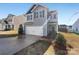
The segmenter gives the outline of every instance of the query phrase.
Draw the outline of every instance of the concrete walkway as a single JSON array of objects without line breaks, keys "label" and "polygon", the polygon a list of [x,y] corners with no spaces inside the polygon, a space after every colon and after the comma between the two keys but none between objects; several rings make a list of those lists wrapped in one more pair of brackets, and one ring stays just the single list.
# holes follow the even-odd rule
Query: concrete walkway
[{"label": "concrete walkway", "polygon": [[0,38],[0,55],[10,55],[15,53],[26,47],[40,39],[40,37],[39,36],[27,35],[26,34],[25,38],[21,38],[20,36],[20,38],[16,37],[2,38]]}]

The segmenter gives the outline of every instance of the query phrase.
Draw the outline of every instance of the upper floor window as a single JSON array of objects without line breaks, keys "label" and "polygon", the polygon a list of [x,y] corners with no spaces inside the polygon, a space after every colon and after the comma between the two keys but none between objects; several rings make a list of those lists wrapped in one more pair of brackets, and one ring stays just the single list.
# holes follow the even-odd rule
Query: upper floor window
[{"label": "upper floor window", "polygon": [[42,17],[42,12],[40,10],[40,17]]},{"label": "upper floor window", "polygon": [[36,18],[38,18],[38,12],[36,12]]},{"label": "upper floor window", "polygon": [[34,12],[34,18],[36,18],[36,12]]},{"label": "upper floor window", "polygon": [[27,18],[27,20],[32,20],[32,15],[28,15]]},{"label": "upper floor window", "polygon": [[42,11],[40,11],[40,17],[44,17],[44,10]]},{"label": "upper floor window", "polygon": [[34,12],[34,18],[38,18],[38,12]]},{"label": "upper floor window", "polygon": [[56,19],[56,14],[54,14],[54,19]]},{"label": "upper floor window", "polygon": [[43,18],[44,16],[44,10],[42,12],[43,14]]},{"label": "upper floor window", "polygon": [[30,19],[32,20],[32,15],[30,15]]}]

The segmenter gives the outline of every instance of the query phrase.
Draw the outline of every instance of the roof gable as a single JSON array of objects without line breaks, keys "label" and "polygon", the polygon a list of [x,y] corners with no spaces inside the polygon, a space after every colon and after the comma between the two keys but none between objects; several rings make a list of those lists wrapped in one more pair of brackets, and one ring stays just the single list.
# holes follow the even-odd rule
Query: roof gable
[{"label": "roof gable", "polygon": [[26,14],[32,13],[31,12],[31,11],[36,5],[35,3],[28,11]]},{"label": "roof gable", "polygon": [[38,4],[34,4],[29,10],[26,14],[32,13],[32,12],[36,7],[40,6],[46,8],[46,7]]}]

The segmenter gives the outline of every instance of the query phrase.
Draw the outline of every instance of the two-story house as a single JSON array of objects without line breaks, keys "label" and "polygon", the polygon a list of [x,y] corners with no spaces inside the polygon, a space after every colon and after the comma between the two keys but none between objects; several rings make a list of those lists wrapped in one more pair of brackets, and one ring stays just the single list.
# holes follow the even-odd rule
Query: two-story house
[{"label": "two-story house", "polygon": [[12,20],[12,24],[14,24],[14,29],[17,30],[18,30],[20,24],[22,24],[26,33],[27,34],[36,35],[43,36],[47,36],[47,35],[51,30],[53,26],[53,29],[55,29],[57,33],[58,29],[58,15],[56,10],[52,11],[48,11],[50,10],[46,7],[38,4],[34,4],[28,11],[28,12],[22,15],[16,16],[14,16]]},{"label": "two-story house", "polygon": [[64,24],[60,25],[58,25],[58,30],[62,32],[68,32],[68,26]]},{"label": "two-story house", "polygon": [[12,23],[12,19],[14,15],[15,16],[16,15],[8,14],[9,15],[5,18],[2,18],[0,21],[0,30],[2,31],[6,29],[8,30],[12,30],[14,26]]}]

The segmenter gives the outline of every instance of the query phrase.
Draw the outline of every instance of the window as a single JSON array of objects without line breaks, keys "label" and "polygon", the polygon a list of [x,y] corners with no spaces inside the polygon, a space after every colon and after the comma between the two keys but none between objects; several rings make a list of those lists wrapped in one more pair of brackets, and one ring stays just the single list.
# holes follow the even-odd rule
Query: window
[{"label": "window", "polygon": [[38,12],[36,12],[36,18],[38,18]]},{"label": "window", "polygon": [[40,11],[40,17],[44,17],[44,10],[42,11]]},{"label": "window", "polygon": [[31,21],[32,19],[32,14],[30,17]]},{"label": "window", "polygon": [[54,19],[56,19],[56,14],[54,14]]},{"label": "window", "polygon": [[36,12],[34,12],[34,18],[36,18]]},{"label": "window", "polygon": [[44,10],[42,12],[43,14],[43,18],[44,16]]},{"label": "window", "polygon": [[27,20],[32,20],[32,15],[28,15],[27,18]]},{"label": "window", "polygon": [[40,10],[40,17],[42,17],[42,12]]},{"label": "window", "polygon": [[38,18],[38,12],[34,12],[34,18]]}]

